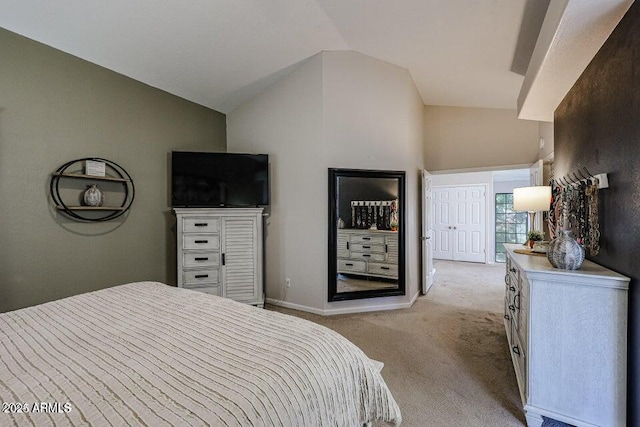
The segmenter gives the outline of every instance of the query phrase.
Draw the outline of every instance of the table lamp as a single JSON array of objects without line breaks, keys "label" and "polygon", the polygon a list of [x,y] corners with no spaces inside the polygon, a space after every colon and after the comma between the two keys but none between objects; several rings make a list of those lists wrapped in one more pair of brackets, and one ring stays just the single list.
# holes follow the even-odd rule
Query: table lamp
[{"label": "table lamp", "polygon": [[534,226],[535,216],[538,211],[548,211],[550,207],[551,197],[551,186],[532,186],[530,187],[526,187],[514,188],[513,193],[513,206],[515,211],[527,211],[529,214],[529,231],[531,231]]}]

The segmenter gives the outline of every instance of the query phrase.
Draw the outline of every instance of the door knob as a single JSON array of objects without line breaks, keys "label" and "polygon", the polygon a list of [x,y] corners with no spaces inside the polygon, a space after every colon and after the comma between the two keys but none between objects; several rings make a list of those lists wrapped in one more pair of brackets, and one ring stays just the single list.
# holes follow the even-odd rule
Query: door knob
[{"label": "door knob", "polygon": [[447,227],[450,229],[452,229],[452,226]]},{"label": "door knob", "polygon": [[455,227],[454,225],[453,229],[457,229],[456,225]]}]

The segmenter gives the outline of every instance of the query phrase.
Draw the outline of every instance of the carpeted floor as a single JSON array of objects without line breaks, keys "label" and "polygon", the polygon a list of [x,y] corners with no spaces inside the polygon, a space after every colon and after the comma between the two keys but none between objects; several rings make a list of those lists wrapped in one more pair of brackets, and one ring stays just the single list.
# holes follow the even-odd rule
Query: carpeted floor
[{"label": "carpeted floor", "polygon": [[428,295],[419,297],[413,307],[403,310],[324,317],[272,306],[268,308],[305,318],[335,330],[356,344],[370,357],[385,363],[382,373],[403,413],[403,426],[524,426],[525,422],[502,320],[504,289],[504,264],[490,265],[436,261],[437,272],[434,284]]}]

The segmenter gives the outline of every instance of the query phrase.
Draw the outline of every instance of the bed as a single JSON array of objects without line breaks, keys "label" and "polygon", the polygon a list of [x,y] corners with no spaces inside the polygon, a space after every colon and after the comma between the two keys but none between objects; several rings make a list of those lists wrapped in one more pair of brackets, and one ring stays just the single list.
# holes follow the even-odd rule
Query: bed
[{"label": "bed", "polygon": [[113,287],[11,312],[0,314],[0,398],[2,405],[0,425],[56,425],[242,426],[355,426],[377,421],[400,425],[401,414],[375,363],[353,344],[329,329],[302,319],[249,306],[227,299],[153,282],[140,282]]}]

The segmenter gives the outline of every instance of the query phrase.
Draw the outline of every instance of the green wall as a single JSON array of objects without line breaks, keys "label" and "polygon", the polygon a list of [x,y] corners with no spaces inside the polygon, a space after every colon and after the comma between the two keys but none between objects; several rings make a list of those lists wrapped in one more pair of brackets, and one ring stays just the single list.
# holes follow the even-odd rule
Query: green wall
[{"label": "green wall", "polygon": [[[0,28],[0,313],[76,294],[134,281],[153,280],[175,284],[175,240],[174,219],[169,206],[169,152],[176,150],[226,151],[226,115],[185,100]],[[128,171],[136,184],[136,198],[128,214],[116,220],[103,223],[79,223],[66,218],[55,210],[48,194],[51,173],[68,160],[94,156],[113,160]]]}]

